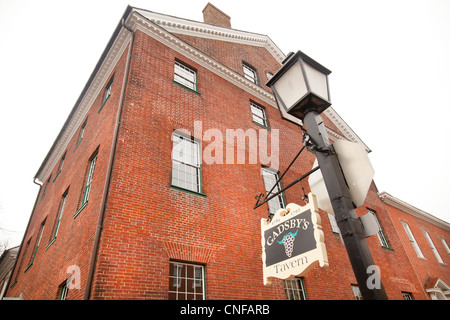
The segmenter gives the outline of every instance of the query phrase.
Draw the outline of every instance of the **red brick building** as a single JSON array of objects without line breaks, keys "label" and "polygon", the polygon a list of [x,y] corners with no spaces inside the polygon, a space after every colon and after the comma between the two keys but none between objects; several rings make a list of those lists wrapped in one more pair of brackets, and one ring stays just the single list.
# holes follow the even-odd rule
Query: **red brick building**
[{"label": "red brick building", "polygon": [[450,299],[450,272],[449,268],[450,262],[449,236],[450,232],[450,224],[419,209],[383,191],[380,196],[384,203],[395,229],[398,234],[407,254],[410,263],[420,284],[420,289],[424,291],[434,300],[446,300]]},{"label": "red brick building", "polygon": [[[358,289],[346,251],[332,217],[320,211],[328,255],[329,269],[314,268],[306,277],[287,281],[277,280],[264,287],[262,277],[260,219],[288,203],[304,204],[303,195],[310,191],[307,182],[289,189],[266,205],[254,210],[255,196],[267,190],[276,181],[277,173],[284,172],[302,146],[302,132],[297,124],[281,119],[272,93],[265,83],[280,67],[285,56],[268,36],[232,29],[229,17],[209,3],[204,10],[204,22],[196,22],[131,7],[127,8],[89,80],[35,177],[35,181],[42,184],[26,231],[6,295],[31,299],[277,299],[297,298],[318,299],[356,299]],[[372,183],[365,204],[356,210],[359,216],[373,211],[380,225],[380,235],[367,238],[375,263],[381,268],[381,277],[389,299],[403,299],[406,292],[416,299],[429,299],[420,282],[394,222]],[[331,140],[344,139],[365,145],[333,109],[329,108],[323,116]],[[281,182],[282,187],[310,170],[316,157],[306,152],[291,168]],[[266,140],[268,151],[261,146]],[[442,236],[449,240],[448,232]]]}]

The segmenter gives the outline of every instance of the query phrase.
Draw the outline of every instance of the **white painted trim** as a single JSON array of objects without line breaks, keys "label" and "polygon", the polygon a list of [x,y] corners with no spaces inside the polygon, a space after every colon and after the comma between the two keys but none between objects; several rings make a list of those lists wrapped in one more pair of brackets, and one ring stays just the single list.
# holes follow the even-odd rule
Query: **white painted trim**
[{"label": "white painted trim", "polygon": [[153,12],[141,9],[134,9],[140,14],[152,22],[160,26],[171,33],[174,33],[204,38],[230,42],[255,46],[264,47],[273,55],[275,59],[280,62],[286,57],[269,37],[265,35],[232,29],[180,18]]},{"label": "white painted trim", "polygon": [[426,292],[431,296],[432,300],[450,300],[450,286],[445,283],[442,279],[438,278],[433,287],[426,288]]},{"label": "white painted trim", "polygon": [[380,199],[385,203],[398,209],[413,216],[431,223],[435,225],[448,231],[450,231],[450,223],[442,220],[430,214],[407,203],[393,196],[386,192],[380,192],[379,195]]},{"label": "white painted trim", "polygon": [[[346,139],[350,140],[349,141],[361,144],[366,150],[369,154],[371,151],[370,149],[358,136],[347,124],[332,107],[329,107],[324,113],[336,126],[342,133]],[[340,134],[334,132],[330,135],[338,135]]]}]

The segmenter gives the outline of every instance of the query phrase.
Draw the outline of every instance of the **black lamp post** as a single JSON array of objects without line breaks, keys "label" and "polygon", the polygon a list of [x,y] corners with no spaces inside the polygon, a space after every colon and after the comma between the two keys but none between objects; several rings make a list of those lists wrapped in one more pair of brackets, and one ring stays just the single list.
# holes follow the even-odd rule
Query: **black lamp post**
[{"label": "black lamp post", "polygon": [[323,178],[348,255],[362,295],[364,300],[385,300],[387,297],[380,278],[375,286],[369,277],[380,276],[378,273],[374,275],[367,270],[374,270],[374,263],[363,232],[363,227],[354,210],[354,205],[336,154],[330,142],[320,114],[331,105],[328,84],[328,75],[332,72],[300,51],[295,54],[291,54],[285,60],[280,70],[266,84],[271,87],[276,99],[278,107],[282,116],[287,119],[291,117],[302,120],[306,128],[310,143],[309,147],[316,155]]}]

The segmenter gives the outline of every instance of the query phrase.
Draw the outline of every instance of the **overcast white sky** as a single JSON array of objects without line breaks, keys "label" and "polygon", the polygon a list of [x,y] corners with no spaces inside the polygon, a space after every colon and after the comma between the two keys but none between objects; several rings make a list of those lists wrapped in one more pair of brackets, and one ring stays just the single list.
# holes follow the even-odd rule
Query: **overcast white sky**
[{"label": "overcast white sky", "polygon": [[[450,196],[450,146],[447,123],[450,115],[450,0],[301,0],[211,0],[210,2],[230,16],[232,28],[268,35],[284,53],[301,50],[331,70],[330,85],[333,107],[371,149],[370,159],[375,170],[375,182],[380,192],[385,191],[445,221],[450,222],[450,211],[446,202]],[[153,11],[203,22],[202,11],[208,0],[181,0],[96,0],[50,1],[0,0],[0,229],[0,242],[8,241],[9,246],[19,245],[30,216],[39,187],[33,183],[33,178],[76,101],[128,4]]]}]

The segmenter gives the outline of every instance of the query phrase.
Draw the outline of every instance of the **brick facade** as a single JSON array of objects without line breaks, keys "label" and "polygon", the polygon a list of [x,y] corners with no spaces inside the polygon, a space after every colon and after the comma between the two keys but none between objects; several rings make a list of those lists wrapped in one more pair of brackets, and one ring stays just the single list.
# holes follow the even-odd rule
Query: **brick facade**
[{"label": "brick facade", "polygon": [[[450,232],[450,228],[449,224],[418,209],[386,193],[382,193],[381,197],[385,203],[385,206],[392,221],[392,225],[399,236],[401,243],[404,247],[409,261],[414,269],[414,273],[421,285],[420,287],[428,298],[429,294],[435,298],[432,294],[436,280],[440,279],[446,284],[450,284],[450,272],[449,268],[450,262],[450,253],[448,249]],[[405,230],[404,223],[408,225],[423,256],[417,254]],[[439,261],[429,244],[425,235],[425,231],[429,235],[434,246],[441,261]],[[438,299],[442,298],[439,291]],[[447,290],[447,299],[449,294]]]},{"label": "brick facade", "polygon": [[[128,7],[124,20],[133,26],[134,36],[125,28],[119,26],[110,42],[111,46],[99,63],[98,74],[106,69],[96,91],[96,97],[83,119],[87,120],[82,142],[78,144],[80,127],[68,142],[63,168],[54,182],[59,163],[54,159],[53,169],[47,175],[41,174],[43,183],[25,235],[7,295],[12,296],[23,294],[25,299],[57,299],[71,266],[78,266],[80,271],[79,288],[69,290],[67,299],[169,299],[170,262],[175,260],[204,266],[206,299],[286,299],[283,280],[275,280],[268,286],[263,285],[262,276],[260,220],[268,215],[267,205],[254,210],[255,196],[265,190],[260,161],[249,163],[250,141],[246,142],[246,162],[239,165],[237,142],[231,149],[224,144],[223,162],[227,151],[234,149],[234,164],[201,164],[201,193],[186,192],[172,186],[172,133],[183,128],[200,142],[203,154],[212,141],[202,134],[213,128],[226,140],[227,129],[251,130],[272,140],[279,133],[279,172],[284,172],[302,146],[302,133],[298,126],[281,118],[266,83],[268,72],[275,73],[282,65],[271,47],[235,41],[232,37],[224,40],[207,38],[163,28],[133,13],[134,8]],[[429,299],[421,286],[390,212],[380,198],[373,182],[364,205],[356,210],[359,216],[366,214],[368,209],[374,210],[391,247],[382,247],[376,235],[367,239],[376,264],[381,267],[381,277],[389,299],[402,299],[402,291],[413,293],[414,299]],[[307,299],[354,299],[351,285],[356,283],[340,234],[333,233],[328,214],[320,211],[330,265],[328,269],[314,268],[303,280]],[[197,90],[191,90],[174,81],[174,61],[180,62],[197,72]],[[305,152],[290,169],[282,181],[283,186],[310,170],[314,161],[314,154]],[[86,180],[90,157],[98,148],[98,155],[88,203],[77,215]],[[251,101],[264,108],[270,129],[266,129],[253,122],[250,106]],[[69,190],[56,240],[47,247],[59,209],[62,195]],[[286,203],[304,204],[302,186],[298,185],[284,192]],[[45,220],[45,228],[32,266],[26,271],[41,224]],[[244,79],[243,62],[256,70],[258,82],[255,86]],[[325,123],[337,135],[346,138],[338,125],[324,115]],[[106,88],[114,74],[110,96],[102,108]],[[302,185],[306,194],[311,190],[305,180]],[[112,50],[119,46],[114,39],[122,39],[121,50]],[[95,87],[97,78],[92,78],[87,86]],[[58,139],[49,154],[57,153]],[[77,115],[77,105],[67,123]],[[52,160],[48,156],[42,167]],[[120,122],[115,122],[120,109]]]},{"label": "brick facade", "polygon": [[[103,193],[112,142],[112,138],[120,97],[124,74],[127,55],[125,51],[112,72],[107,78],[108,82],[114,74],[111,95],[104,104],[104,89],[98,94],[89,111],[83,119],[82,124],[87,119],[82,140],[78,145],[80,126],[64,150],[65,156],[61,172],[57,175],[60,159],[41,187],[27,228],[14,272],[10,282],[13,286],[8,292],[8,296],[18,296],[23,292],[24,299],[58,299],[58,287],[71,275],[67,271],[70,266],[76,266],[80,267],[81,285],[81,290],[71,290],[70,299],[83,299],[83,286],[86,282],[98,220]],[[90,158],[97,149],[98,155],[88,204],[80,210],[80,199],[83,193],[87,166]],[[67,195],[57,235],[55,241],[53,238],[57,217],[61,208],[62,197],[66,191]],[[40,226],[45,219],[45,225],[33,263],[29,268],[39,233]]]}]

